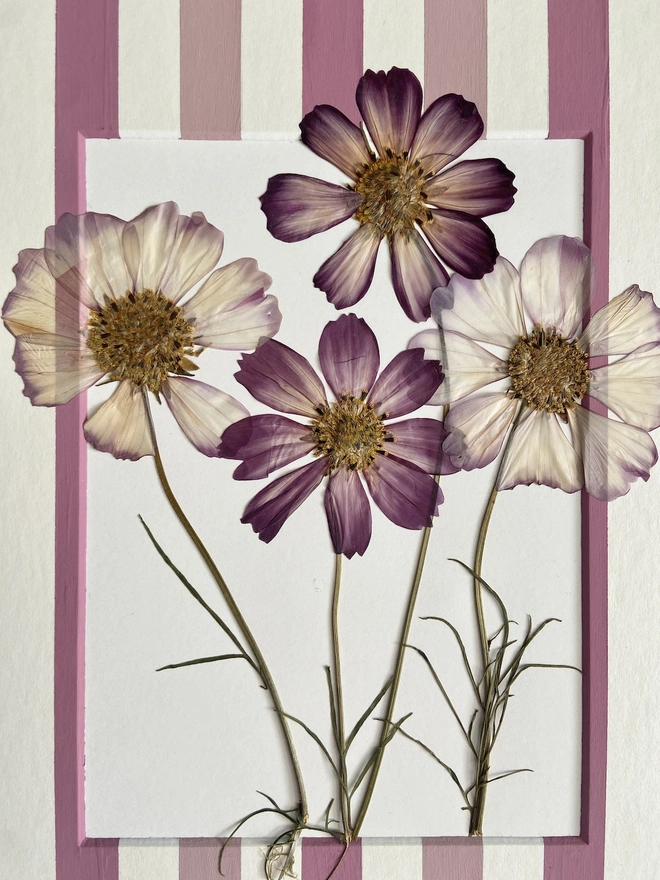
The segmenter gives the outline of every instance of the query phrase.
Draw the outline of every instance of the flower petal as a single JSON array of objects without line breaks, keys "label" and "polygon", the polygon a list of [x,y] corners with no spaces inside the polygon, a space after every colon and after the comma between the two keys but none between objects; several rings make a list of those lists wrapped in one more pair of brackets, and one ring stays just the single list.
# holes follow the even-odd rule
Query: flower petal
[{"label": "flower petal", "polygon": [[127,223],[123,232],[122,241],[125,260],[133,281],[132,286],[134,290],[159,290],[166,275],[171,253],[179,236],[179,224],[180,218],[178,206],[173,201],[149,207],[135,218]]},{"label": "flower petal", "polygon": [[355,554],[363,555],[369,544],[372,528],[371,510],[367,496],[357,472],[342,468],[330,477],[324,497],[324,504],[330,533],[335,553],[344,555],[351,559]]},{"label": "flower petal", "polygon": [[650,475],[650,469],[657,461],[657,451],[651,436],[640,428],[607,418],[578,406],[568,411],[568,415],[576,446],[580,451],[584,465],[585,487],[588,493],[600,500],[609,501],[628,493],[631,484],[640,477],[646,481]]},{"label": "flower petal", "polygon": [[275,537],[287,519],[306,499],[321,482],[325,473],[326,464],[325,459],[321,458],[276,479],[256,495],[248,504],[240,522],[251,524],[254,531],[258,533],[260,540],[268,543]]},{"label": "flower petal", "polygon": [[471,470],[487,466],[496,458],[500,451],[507,432],[519,407],[519,402],[502,392],[491,392],[460,401],[450,407],[444,423],[449,435],[443,447],[454,465],[465,470]]},{"label": "flower petal", "polygon": [[396,232],[390,239],[392,266],[392,280],[397,298],[407,316],[413,321],[420,322],[430,318],[430,301],[432,292],[437,288],[445,286],[449,279],[448,274],[416,230],[408,234]]},{"label": "flower petal", "polygon": [[224,433],[216,455],[221,458],[243,461],[233,473],[234,480],[262,479],[278,469],[304,456],[313,451],[315,444],[310,428],[279,415],[267,414],[242,419],[229,426]]},{"label": "flower petal", "polygon": [[448,94],[439,98],[428,107],[421,119],[410,150],[410,160],[420,160],[426,174],[435,174],[463,153],[480,138],[485,126],[474,103],[468,101],[456,94]]},{"label": "flower petal", "polygon": [[640,346],[660,340],[660,310],[654,303],[652,294],[633,285],[597,311],[590,321],[579,341],[580,346],[589,352],[590,356],[627,354]]},{"label": "flower petal", "polygon": [[595,281],[595,267],[590,251],[580,239],[556,236],[537,241],[526,254],[521,265],[520,274],[523,303],[534,324],[538,324],[545,328],[554,327],[559,335],[570,339],[577,333],[591,298]]},{"label": "flower petal", "polygon": [[99,451],[108,452],[118,459],[136,460],[145,455],[153,455],[153,448],[146,407],[147,405],[142,390],[126,380],[121,382],[110,398],[85,422],[83,428],[85,437],[90,444]]},{"label": "flower petal", "polygon": [[468,160],[460,162],[428,181],[425,186],[427,202],[440,208],[464,212],[480,217],[506,211],[512,206],[516,189],[512,183],[515,176],[499,159],[489,158],[488,159]]},{"label": "flower petal", "polygon": [[566,492],[573,493],[582,487],[584,480],[580,456],[562,430],[557,415],[538,410],[527,409],[516,426],[496,485],[498,490],[510,489],[518,485],[539,484],[561,489]]},{"label": "flower petal", "polygon": [[341,316],[337,321],[329,322],[322,332],[319,343],[319,355],[322,372],[336,398],[348,393],[356,398],[370,390],[377,376],[379,365],[379,351],[376,337],[364,320],[352,314]]},{"label": "flower petal", "polygon": [[411,71],[394,67],[388,72],[367,70],[359,82],[356,93],[356,102],[377,150],[382,157],[388,149],[397,154],[409,149],[419,122],[422,106],[422,91],[420,83]]},{"label": "flower petal", "polygon": [[378,248],[381,238],[377,231],[371,225],[362,225],[320,268],[313,279],[314,286],[326,293],[327,299],[338,309],[352,306],[362,298],[372,283]]},{"label": "flower petal", "polygon": [[371,467],[364,471],[365,480],[374,501],[387,518],[399,526],[410,529],[421,529],[432,524],[432,517],[438,513],[438,506],[443,501],[442,493],[433,477],[413,465],[407,464],[394,456],[387,455],[378,457]]},{"label": "flower petal", "polygon": [[190,217],[182,215],[178,218],[174,240],[170,250],[162,256],[166,262],[166,267],[160,283],[160,290],[175,303],[213,269],[222,255],[224,238],[223,233],[207,221],[203,213],[195,212]]},{"label": "flower petal", "polygon": [[300,241],[334,226],[354,215],[362,200],[361,195],[343,187],[314,178],[296,174],[279,174],[269,179],[266,192],[260,197],[261,207],[267,219],[267,229],[276,239],[287,242]]},{"label": "flower petal", "polygon": [[450,404],[467,396],[467,395],[507,376],[508,372],[506,363],[467,337],[450,331],[439,331],[441,353],[440,360],[444,369],[444,381],[433,398],[433,404]]},{"label": "flower petal", "polygon": [[431,245],[440,258],[451,268],[465,277],[475,279],[493,270],[498,254],[494,235],[490,229],[481,219],[465,213],[441,210],[432,210],[432,221],[424,225],[423,230]]},{"label": "flower petal", "polygon": [[592,370],[588,394],[601,402],[625,422],[650,431],[660,426],[660,341],[641,346],[630,354],[616,362]]},{"label": "flower petal", "polygon": [[330,162],[353,179],[356,180],[356,171],[366,164],[370,163],[372,159],[360,129],[335,107],[328,105],[318,105],[304,117],[300,125],[303,143],[324,159]]},{"label": "flower petal", "polygon": [[505,258],[498,257],[493,271],[476,280],[454,274],[446,288],[437,290],[431,300],[431,309],[434,319],[446,330],[463,334],[473,340],[496,345],[511,349],[522,335],[526,335],[526,327],[523,313],[518,272]]},{"label": "flower petal", "polygon": [[393,419],[407,414],[426,404],[436,391],[444,378],[439,361],[425,360],[423,351],[419,347],[398,353],[384,369],[376,381],[367,400],[378,414],[385,418]]},{"label": "flower petal", "polygon": [[387,429],[394,439],[394,445],[391,450],[397,458],[413,464],[425,472],[431,474],[446,474],[455,473],[457,468],[452,465],[448,455],[443,453],[442,444],[448,433],[439,419],[415,418],[392,424],[388,424]]},{"label": "flower petal", "polygon": [[77,341],[71,338],[48,333],[28,333],[17,336],[14,355],[16,370],[24,381],[24,394],[29,397],[33,405],[51,406],[66,403],[83,391],[90,387],[104,375],[92,353],[82,340]]},{"label": "flower petal", "polygon": [[272,340],[267,340],[252,353],[243,355],[239,362],[239,372],[235,374],[236,379],[259,401],[281,412],[290,413],[315,418],[319,415],[319,407],[327,405],[327,399],[323,385],[309,362],[295,351],[279,342]]},{"label": "flower petal", "polygon": [[430,328],[430,329],[422,331],[414,336],[408,344],[408,348],[422,348],[426,359],[441,361],[441,345],[440,334],[436,328]]},{"label": "flower petal", "polygon": [[249,415],[247,409],[236,399],[214,387],[190,378],[170,376],[162,385],[162,392],[173,415],[184,433],[197,449],[205,455],[212,457],[217,456],[217,449],[224,431],[233,423]]}]

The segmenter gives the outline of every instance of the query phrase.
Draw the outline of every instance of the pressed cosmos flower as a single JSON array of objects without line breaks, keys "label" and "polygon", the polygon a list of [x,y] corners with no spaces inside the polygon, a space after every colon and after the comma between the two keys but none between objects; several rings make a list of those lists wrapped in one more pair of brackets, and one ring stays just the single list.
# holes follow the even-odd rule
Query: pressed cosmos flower
[{"label": "pressed cosmos flower", "polygon": [[257,415],[236,422],[225,431],[218,453],[220,457],[242,461],[233,476],[238,480],[259,479],[288,464],[311,454],[314,460],[274,480],[250,501],[242,517],[266,543],[273,539],[288,518],[327,476],[324,504],[335,552],[350,556],[364,553],[371,537],[371,511],[363,483],[382,512],[395,524],[414,530],[429,525],[442,498],[432,474],[456,471],[440,450],[446,433],[438,419],[418,418],[390,423],[427,403],[443,380],[439,362],[425,359],[421,350],[400,352],[379,375],[379,351],[375,335],[364,321],[351,314],[327,324],[319,341],[319,355],[322,372],[335,398],[330,402],[316,372],[304,357],[272,339],[241,359],[237,379],[258,400],[279,411],[307,418],[305,425],[280,415]]},{"label": "pressed cosmos flower", "polygon": [[448,275],[440,260],[466,277],[479,278],[492,270],[497,254],[495,238],[481,218],[510,209],[516,189],[512,184],[514,175],[495,158],[462,162],[446,167],[480,138],[484,126],[475,105],[454,94],[445,95],[431,104],[422,116],[422,91],[419,81],[410,71],[393,68],[388,73],[367,71],[357,86],[356,101],[372,143],[361,130],[333,106],[320,105],[305,116],[300,126],[304,144],[345,173],[352,181],[344,187],[296,174],[279,174],[270,179],[261,201],[269,231],[278,239],[289,242],[300,241],[354,217],[360,225],[314,276],[314,283],[338,309],[352,306],[362,298],[372,282],[379,243],[387,237],[392,258],[392,278],[396,296],[409,319],[419,322],[429,318],[432,290],[447,283]]},{"label": "pressed cosmos flower", "polygon": [[[447,378],[433,402],[451,405],[445,424],[450,433],[443,447],[455,464],[468,470],[488,465],[498,455],[511,424],[519,416],[497,479],[497,490],[538,483],[573,493],[584,486],[593,497],[609,501],[626,493],[637,478],[647,479],[658,454],[648,431],[660,426],[660,312],[650,294],[633,285],[596,312],[584,330],[580,329],[591,298],[595,274],[591,253],[579,239],[558,236],[539,241],[527,252],[519,272],[500,257],[493,272],[478,282],[454,276],[447,288],[435,292],[431,307],[442,331],[423,331],[411,343],[425,347],[428,358],[441,358]],[[608,418],[583,407],[587,395],[600,402],[619,419]],[[505,378],[505,388],[484,393],[485,386]],[[485,348],[483,343],[505,349],[504,359]],[[617,357],[613,362],[597,365],[591,358]]]},{"label": "pressed cosmos flower", "polygon": [[164,398],[184,433],[200,451],[212,456],[227,425],[248,413],[236,399],[189,376],[197,369],[196,358],[207,347],[241,351],[254,348],[261,337],[275,335],[282,320],[274,296],[263,294],[272,281],[252,259],[240,259],[211,273],[192,297],[182,304],[180,299],[214,269],[223,249],[223,233],[206,221],[203,213],[182,216],[174,202],[153,206],[129,222],[104,214],[63,215],[55,226],[46,229],[44,249],[21,250],[15,272],[17,283],[3,307],[3,321],[16,338],[14,358],[26,394],[35,405],[51,406],[65,403],[101,379],[120,382],[110,398],[84,423],[85,437],[93,446],[118,458],[136,459],[154,452],[149,425],[147,391]]}]

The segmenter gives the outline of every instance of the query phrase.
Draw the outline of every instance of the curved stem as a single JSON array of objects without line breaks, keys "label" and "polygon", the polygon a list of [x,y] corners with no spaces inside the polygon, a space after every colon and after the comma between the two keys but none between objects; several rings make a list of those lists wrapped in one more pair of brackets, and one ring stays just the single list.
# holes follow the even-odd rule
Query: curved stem
[{"label": "curved stem", "polygon": [[335,571],[332,608],[332,629],[334,674],[337,726],[337,743],[339,755],[340,785],[340,799],[344,838],[347,845],[352,839],[351,828],[350,805],[348,797],[348,781],[346,761],[345,729],[342,680],[341,671],[338,617],[342,567],[342,554],[335,554]]},{"label": "curved stem", "polygon": [[271,697],[287,746],[298,789],[302,821],[306,823],[308,816],[308,809],[306,793],[300,765],[291,733],[275,683],[257,642],[212,557],[179,504],[171,488],[164,469],[157,442],[155,430],[146,391],[142,390],[153,447],[153,453],[156,469],[162,488],[173,511],[198,551],[221,593],[245,640],[254,655],[260,676]]}]

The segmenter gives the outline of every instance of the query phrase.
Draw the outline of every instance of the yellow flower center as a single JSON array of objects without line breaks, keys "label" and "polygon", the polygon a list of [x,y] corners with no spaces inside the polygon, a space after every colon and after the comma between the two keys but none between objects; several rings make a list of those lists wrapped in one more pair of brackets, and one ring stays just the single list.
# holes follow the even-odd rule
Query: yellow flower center
[{"label": "yellow flower center", "polygon": [[352,470],[364,471],[371,466],[379,454],[386,454],[383,444],[395,440],[384,427],[382,419],[386,416],[379,417],[371,404],[366,403],[361,399],[348,394],[342,396],[332,404],[319,407],[319,417],[311,425],[316,444],[313,454],[317,457],[326,457],[328,461],[328,470],[329,474],[343,467]]},{"label": "yellow flower center", "polygon": [[425,204],[426,195],[423,188],[428,177],[418,161],[410,162],[407,152],[396,154],[389,149],[385,156],[376,159],[359,171],[354,189],[363,196],[363,200],[355,215],[356,219],[362,224],[370,224],[376,227],[381,236],[391,236],[397,232],[410,232],[416,223],[422,224],[431,220],[432,216]]},{"label": "yellow flower center", "polygon": [[100,368],[114,381],[128,380],[138,387],[144,386],[158,395],[163,382],[170,373],[184,375],[198,367],[188,359],[195,354],[193,347],[193,329],[183,315],[183,310],[161,293],[146,289],[137,293],[128,292],[121,298],[109,301],[101,310],[91,312],[87,327],[87,344],[93,353]]},{"label": "yellow flower center", "polygon": [[510,353],[507,366],[511,381],[511,394],[531,408],[557,414],[565,420],[567,411],[580,401],[588,389],[590,375],[587,364],[587,355],[575,341],[570,342],[552,330],[548,331],[537,325],[529,336],[521,338]]}]

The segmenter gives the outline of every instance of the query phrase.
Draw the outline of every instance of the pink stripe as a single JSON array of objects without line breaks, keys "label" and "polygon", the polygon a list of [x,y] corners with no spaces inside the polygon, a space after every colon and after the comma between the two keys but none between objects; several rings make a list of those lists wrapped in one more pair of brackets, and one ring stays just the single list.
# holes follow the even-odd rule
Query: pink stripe
[{"label": "pink stripe", "polygon": [[423,849],[422,880],[482,880],[483,872],[483,850],[481,838],[429,838],[423,839]]},{"label": "pink stripe", "polygon": [[[219,870],[219,855],[223,840],[214,838],[193,838],[180,841],[179,850],[179,877],[186,880],[216,880],[220,877]],[[225,880],[241,880],[241,852],[240,841],[232,840],[225,849],[222,860],[222,875]]]},{"label": "pink stripe", "polygon": [[303,112],[308,113],[318,104],[333,104],[357,124],[360,120],[355,103],[355,93],[358,82],[363,72],[363,10],[361,0],[303,0]]},{"label": "pink stripe", "polygon": [[320,838],[303,838],[302,871],[303,880],[326,880],[332,871],[336,868],[332,874],[332,880],[361,880],[362,874],[362,861],[361,840],[354,841],[344,855],[344,846],[335,840]]},{"label": "pink stripe", "polygon": [[[585,137],[584,239],[592,249],[598,270],[598,282],[593,309],[602,306],[608,299],[609,235],[609,102],[608,9],[607,0],[585,0],[581,4],[570,0],[548,0],[550,86],[549,90],[550,138]],[[583,739],[581,839],[545,839],[544,880],[602,880],[604,872],[607,680],[607,506],[591,498],[583,497],[582,545],[583,549]]]},{"label": "pink stripe", "polygon": [[425,0],[425,96],[427,103],[444,94],[456,93],[475,103],[484,121],[487,117],[487,0]]},{"label": "pink stripe", "polygon": [[[118,841],[84,840],[84,659],[86,488],[86,449],[80,428],[87,408],[84,394],[72,402],[56,409],[56,475],[54,725],[55,750],[54,759],[56,859],[57,880],[118,880]],[[57,3],[56,50],[55,208],[57,216],[66,211],[77,213],[85,210],[84,140],[80,132],[118,138],[118,0],[61,0]]]},{"label": "pink stripe", "polygon": [[241,125],[241,0],[180,0],[180,116],[181,136],[185,139],[240,139]]}]

